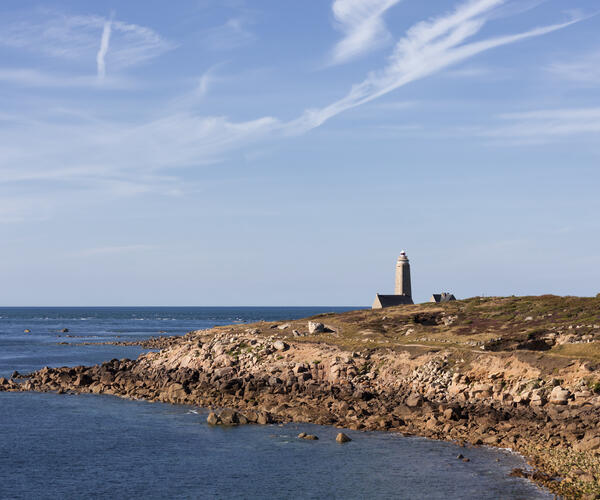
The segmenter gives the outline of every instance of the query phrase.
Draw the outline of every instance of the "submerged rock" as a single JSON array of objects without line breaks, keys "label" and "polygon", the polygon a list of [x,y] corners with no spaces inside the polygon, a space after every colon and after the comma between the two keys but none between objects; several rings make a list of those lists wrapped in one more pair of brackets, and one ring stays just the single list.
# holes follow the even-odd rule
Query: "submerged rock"
[{"label": "submerged rock", "polygon": [[352,440],[350,437],[343,433],[338,433],[336,437],[336,442],[340,443],[344,443],[352,441]]}]

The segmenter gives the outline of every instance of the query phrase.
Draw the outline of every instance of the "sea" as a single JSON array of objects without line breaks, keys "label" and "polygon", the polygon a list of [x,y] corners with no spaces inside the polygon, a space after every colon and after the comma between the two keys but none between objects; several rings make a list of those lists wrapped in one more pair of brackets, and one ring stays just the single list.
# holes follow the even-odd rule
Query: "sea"
[{"label": "sea", "polygon": [[[538,499],[554,497],[525,479],[508,476],[513,467],[527,468],[524,458],[508,451],[489,448],[462,448],[454,444],[392,433],[345,431],[353,441],[340,445],[334,441],[339,429],[309,424],[225,427],[212,427],[206,424],[206,408],[126,400],[111,396],[0,392],[0,499],[71,499],[94,498],[126,499],[137,498],[194,499],[198,498],[347,499],[383,498],[430,499]],[[47,366],[53,367],[95,364],[115,358],[134,358],[145,351],[139,347],[106,345],[83,345],[87,343],[139,339],[162,335],[175,335],[219,325],[294,319],[325,312],[339,312],[353,308],[327,307],[143,307],[41,308],[0,308],[0,376],[9,377],[14,370],[25,373]],[[319,441],[300,440],[296,437],[300,431],[318,435]],[[459,453],[470,459],[468,463],[457,458]]]}]

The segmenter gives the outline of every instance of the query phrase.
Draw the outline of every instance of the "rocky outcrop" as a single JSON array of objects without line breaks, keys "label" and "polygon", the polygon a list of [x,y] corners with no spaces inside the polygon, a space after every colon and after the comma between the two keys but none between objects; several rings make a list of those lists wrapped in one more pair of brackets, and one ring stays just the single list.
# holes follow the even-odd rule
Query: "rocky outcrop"
[{"label": "rocky outcrop", "polygon": [[223,409],[209,414],[208,422],[213,425],[263,424],[292,421],[334,425],[352,429],[389,430],[433,438],[513,448],[524,453],[546,470],[554,471],[544,450],[567,448],[590,458],[600,447],[600,399],[589,388],[585,376],[588,371],[584,362],[575,362],[564,367],[562,381],[544,375],[521,354],[468,353],[437,349],[388,349],[352,351],[324,343],[285,341],[273,335],[267,336],[248,330],[197,331],[176,339],[171,338],[163,351],[146,353],[136,360],[116,359],[91,367],[45,368],[21,378],[0,379],[0,391],[44,391],[111,394],[122,397]]}]

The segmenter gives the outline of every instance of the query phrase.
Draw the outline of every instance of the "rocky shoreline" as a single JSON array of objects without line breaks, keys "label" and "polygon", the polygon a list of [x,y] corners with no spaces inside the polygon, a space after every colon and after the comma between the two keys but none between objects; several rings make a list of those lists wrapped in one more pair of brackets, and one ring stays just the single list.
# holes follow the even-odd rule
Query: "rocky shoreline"
[{"label": "rocky shoreline", "polygon": [[426,346],[405,345],[351,350],[328,340],[340,335],[339,328],[306,321],[279,328],[273,324],[243,325],[191,332],[183,336],[148,340],[147,345],[161,351],[142,354],[137,360],[115,360],[89,367],[45,368],[25,376],[16,374],[10,379],[0,379],[0,391],[43,391],[108,394],[128,398],[237,410],[250,423],[307,422],[360,430],[386,430],[473,445],[485,445],[508,448],[525,455],[535,472],[514,471],[514,475],[524,475],[562,496],[572,498],[598,498],[600,471],[600,397],[583,382],[596,367],[587,360],[558,359],[553,369],[560,377],[550,376],[540,368],[540,354],[533,352],[496,352],[468,351]]}]

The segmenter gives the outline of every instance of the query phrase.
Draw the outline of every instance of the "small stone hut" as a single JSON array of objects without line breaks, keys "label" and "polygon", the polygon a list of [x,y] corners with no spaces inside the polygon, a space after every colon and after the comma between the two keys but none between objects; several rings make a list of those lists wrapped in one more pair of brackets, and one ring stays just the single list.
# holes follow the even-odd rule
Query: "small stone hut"
[{"label": "small stone hut", "polygon": [[455,296],[452,294],[447,292],[443,292],[443,293],[436,294],[432,294],[432,295],[429,302],[436,302],[436,303],[453,301],[456,300]]}]

